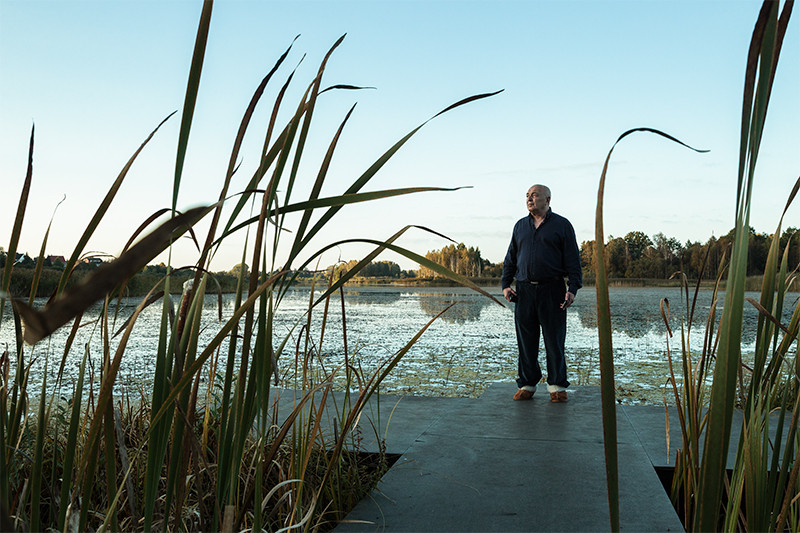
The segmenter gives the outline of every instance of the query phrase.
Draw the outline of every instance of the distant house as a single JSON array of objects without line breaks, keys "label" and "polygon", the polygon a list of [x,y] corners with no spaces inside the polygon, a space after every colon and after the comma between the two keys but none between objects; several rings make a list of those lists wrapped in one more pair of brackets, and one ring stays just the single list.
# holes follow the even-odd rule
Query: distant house
[{"label": "distant house", "polygon": [[101,258],[97,257],[90,257],[82,259],[85,264],[86,263],[96,266],[102,265],[104,262]]},{"label": "distant house", "polygon": [[62,264],[62,265],[66,263],[65,257],[60,255],[50,255],[45,259],[48,261],[52,264]]}]

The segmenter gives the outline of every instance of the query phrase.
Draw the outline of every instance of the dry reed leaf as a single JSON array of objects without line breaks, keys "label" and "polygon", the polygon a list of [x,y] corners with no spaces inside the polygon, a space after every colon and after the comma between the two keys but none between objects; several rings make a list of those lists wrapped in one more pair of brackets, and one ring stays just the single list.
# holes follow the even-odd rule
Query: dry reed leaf
[{"label": "dry reed leaf", "polygon": [[773,315],[756,300],[750,297],[746,297],[745,300],[755,307],[759,312],[759,313],[779,328],[785,333],[790,336],[793,335],[786,326],[785,326]]},{"label": "dry reed leaf", "polygon": [[32,345],[48,336],[110,292],[123,281],[137,272],[164,250],[171,242],[182,234],[207,213],[210,208],[198,207],[176,216],[161,225],[125,252],[116,260],[100,267],[81,284],[66,291],[60,296],[46,305],[42,310],[37,310],[19,300],[14,300],[13,304],[22,319],[24,326],[24,341]]}]

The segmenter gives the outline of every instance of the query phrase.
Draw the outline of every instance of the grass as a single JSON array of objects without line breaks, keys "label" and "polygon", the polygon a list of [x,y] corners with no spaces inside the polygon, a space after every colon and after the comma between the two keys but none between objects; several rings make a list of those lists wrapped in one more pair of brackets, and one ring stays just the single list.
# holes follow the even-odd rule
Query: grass
[{"label": "grass", "polygon": [[[371,490],[388,467],[392,458],[381,452],[368,454],[353,448],[341,450],[334,473],[328,473],[331,450],[316,445],[306,453],[301,477],[296,478],[298,451],[292,448],[292,440],[303,437],[297,423],[282,445],[276,449],[273,468],[262,472],[261,483],[276,490],[270,498],[263,498],[264,530],[276,530],[287,525],[293,506],[286,504],[296,493],[301,483],[309,500],[299,504],[310,508],[313,499],[316,510],[310,521],[316,530],[330,530],[356,502]],[[146,474],[145,464],[140,457],[147,444],[147,430],[152,409],[136,400],[122,399],[114,407],[115,451],[113,468],[117,473],[129,470],[123,491],[106,483],[109,465],[101,460],[89,498],[93,517],[90,523],[101,523],[107,509],[112,508],[111,497],[119,497],[114,511],[115,530],[130,531],[142,529],[142,514],[139,505],[143,497],[141,481]],[[213,483],[213,466],[219,459],[216,454],[221,424],[220,404],[209,404],[208,422],[203,421],[203,412],[197,413],[194,434],[203,435],[201,460],[188,474],[184,507],[181,511],[181,520],[185,529],[205,531],[217,529],[210,520],[214,513],[215,487]],[[68,465],[64,462],[67,439],[65,430],[68,420],[69,404],[54,406],[42,444],[42,472],[53,472],[54,479],[60,479]],[[252,483],[256,483],[258,445],[252,440],[245,450],[238,474],[244,483],[239,487],[239,499],[252,498]],[[65,485],[46,485],[41,487],[39,505],[40,526],[49,522],[58,515],[60,507],[59,490]],[[36,431],[27,432],[17,451],[22,457],[33,457],[39,444],[34,439]],[[15,461],[9,474],[12,479],[31,479],[31,461]],[[168,527],[168,516],[156,515],[152,528]],[[248,509],[242,518],[245,526],[253,523],[253,509]],[[160,476],[162,484],[168,475],[168,465],[163,465]],[[77,518],[73,511],[67,510],[66,523]],[[358,427],[353,435],[354,443],[363,436]],[[24,502],[16,501],[15,509],[24,508]],[[325,428],[326,439],[330,439],[331,428]],[[283,400],[291,406],[295,400]],[[275,402],[275,415],[280,402]]]},{"label": "grass", "polygon": [[[216,199],[210,205],[178,210],[179,191],[187,185],[183,172],[213,6],[213,2],[203,2],[182,114],[169,207],[141,216],[143,222],[114,261],[97,269],[78,284],[70,281],[90,239],[113,205],[130,169],[164,122],[158,125],[125,164],[81,235],[46,306],[35,308],[33,298],[42,270],[37,269],[28,301],[8,296],[14,261],[7,261],[0,282],[0,313],[13,312],[15,345],[3,353],[0,392],[0,511],[2,530],[256,530],[327,530],[371,488],[389,461],[383,454],[367,457],[359,452],[365,434],[380,441],[380,429],[361,420],[360,414],[370,400],[378,401],[381,383],[440,313],[369,374],[358,367],[343,334],[344,364],[330,369],[321,358],[329,314],[341,312],[341,325],[346,329],[346,311],[340,287],[387,248],[492,298],[469,281],[394,243],[404,232],[431,230],[406,226],[384,241],[350,239],[319,245],[318,234],[346,204],[444,189],[419,187],[363,192],[366,185],[428,120],[393,144],[339,195],[323,197],[321,192],[336,149],[353,109],[346,112],[325,153],[315,162],[304,147],[316,109],[327,91],[354,90],[353,86],[322,87],[324,69],[343,37],[332,46],[294,107],[285,101],[296,72],[283,73],[291,45],[262,80],[245,110]],[[288,334],[273,328],[285,294],[325,251],[351,242],[371,243],[375,249],[340,277],[327,279]],[[201,312],[206,295],[221,291],[208,266],[222,243],[239,234],[247,234],[240,261],[251,265],[248,276],[240,269],[232,317],[216,322],[211,342],[200,342]],[[197,244],[197,261],[190,267],[177,267],[169,257],[166,273],[152,285],[120,329],[116,316],[130,278],[185,234]],[[153,383],[138,395],[116,393],[118,375],[130,338],[143,334],[158,336]],[[277,85],[257,167],[236,193],[233,186],[243,140],[264,94]],[[34,135],[31,131],[28,165],[7,253],[14,258],[28,208],[33,173]],[[37,391],[27,386],[27,373],[36,357],[58,372]],[[79,361],[80,374],[66,401],[47,393],[64,385],[64,366]],[[161,307],[159,328],[145,333],[136,328],[141,311],[151,306]],[[85,327],[101,342],[100,354],[75,344],[75,333]],[[173,300],[177,272],[192,272],[180,298]],[[98,300],[104,305],[98,319],[84,325],[83,313]],[[63,346],[49,343],[50,334],[63,326],[72,332]],[[437,116],[493,94],[470,96],[445,108]],[[302,161],[319,169],[310,177],[300,170]],[[334,383],[342,384],[346,394],[333,396]],[[208,226],[207,234],[198,236],[200,219]],[[284,388],[299,392],[288,397],[276,393]],[[311,316],[322,316],[319,328]]]}]

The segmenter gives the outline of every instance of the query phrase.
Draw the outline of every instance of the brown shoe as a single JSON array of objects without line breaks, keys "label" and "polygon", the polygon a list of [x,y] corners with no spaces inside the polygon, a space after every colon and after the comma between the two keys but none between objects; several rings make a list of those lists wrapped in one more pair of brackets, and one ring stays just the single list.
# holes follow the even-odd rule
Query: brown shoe
[{"label": "brown shoe", "polygon": [[568,401],[567,391],[558,391],[556,392],[550,392],[551,403],[564,403]]},{"label": "brown shoe", "polygon": [[534,394],[534,391],[531,391],[520,388],[513,397],[513,400],[518,401],[531,400]]}]

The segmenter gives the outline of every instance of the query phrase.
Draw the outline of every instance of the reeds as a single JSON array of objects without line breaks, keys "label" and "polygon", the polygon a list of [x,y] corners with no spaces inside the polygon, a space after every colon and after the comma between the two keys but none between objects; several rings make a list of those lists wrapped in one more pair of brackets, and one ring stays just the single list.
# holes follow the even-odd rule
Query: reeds
[{"label": "reeds", "polygon": [[[325,91],[358,89],[350,86],[321,87],[325,66],[343,38],[333,45],[286,122],[280,125],[285,96],[296,73],[290,73],[277,91],[257,168],[238,195],[230,193],[246,131],[267,87],[272,85],[291,50],[290,46],[258,86],[242,118],[216,203],[179,212],[177,206],[213,4],[208,0],[203,4],[181,122],[170,206],[146,218],[117,259],[77,286],[66,289],[88,241],[109,210],[135,159],[159,129],[160,124],[131,156],[79,239],[56,290],[42,310],[33,308],[33,301],[12,300],[16,345],[3,354],[0,390],[0,512],[3,530],[248,530],[329,529],[374,483],[386,467],[386,457],[372,458],[369,471],[358,449],[365,429],[360,414],[387,375],[436,317],[376,369],[366,372],[353,361],[345,340],[343,364],[322,364],[322,346],[331,300],[339,292],[343,327],[347,327],[342,285],[385,249],[392,250],[479,291],[473,284],[393,242],[412,227],[406,226],[385,241],[359,240],[374,245],[374,250],[346,274],[311,294],[306,313],[287,334],[272,327],[284,298],[300,272],[330,248],[352,240],[317,246],[314,239],[344,205],[388,197],[443,189],[424,187],[361,192],[374,175],[427,121],[396,142],[339,196],[320,196],[338,142],[354,109],[348,110],[320,162],[308,196],[297,201],[305,143],[316,107]],[[187,232],[199,248],[192,279],[175,307],[170,299],[172,274],[180,269],[172,266],[115,333],[115,323],[128,278]],[[248,277],[241,268],[233,314],[224,321],[220,313],[211,342],[200,342],[202,309],[207,295],[216,285],[208,266],[221,244],[237,232],[247,232],[241,262],[252,264]],[[161,314],[152,385],[148,394],[119,396],[117,379],[127,345],[145,308],[161,303]],[[59,367],[55,388],[62,386],[66,362],[80,358],[78,378],[66,403],[50,393],[46,379],[37,392],[26,385],[32,356]],[[7,254],[13,259],[26,213],[33,172],[33,131],[28,166]],[[100,343],[102,353],[91,353],[90,345],[74,346],[77,330],[89,326]],[[0,313],[5,312],[13,261],[7,261],[2,279]],[[56,328],[72,325],[65,346],[51,346],[47,338]],[[103,303],[100,315],[84,325],[84,311],[99,298]],[[196,222],[210,217],[208,233],[202,241],[196,234]],[[492,94],[482,94],[455,103],[437,115]],[[290,228],[285,215],[299,212],[301,222]],[[288,255],[277,254],[284,239],[291,239]],[[257,214],[243,220],[241,214],[250,203]],[[333,402],[335,380],[345,392]],[[169,218],[148,233],[147,229],[165,215]],[[99,363],[99,382],[88,374]],[[311,317],[322,315],[319,330]],[[367,428],[380,441],[378,427]]]},{"label": "reeds", "polygon": [[[780,50],[793,5],[787,1],[779,15],[779,2],[765,1],[756,23],[750,47],[745,75],[734,245],[730,255],[723,309],[717,326],[716,307],[722,267],[718,273],[710,312],[706,319],[703,347],[689,345],[689,332],[696,322],[695,311],[699,281],[691,298],[688,281],[683,279],[684,314],[681,318],[680,357],[675,366],[668,342],[671,373],[670,380],[683,436],[677,453],[673,481],[673,500],[687,529],[702,531],[797,531],[800,526],[800,485],[797,478],[800,467],[798,416],[800,412],[800,363],[797,357],[797,337],[800,324],[800,305],[796,301],[792,317],[780,316],[786,296],[796,276],[784,253],[780,261],[779,238],[783,216],[779,222],[770,250],[759,301],[744,299],[753,177]],[[619,513],[611,335],[602,247],[596,247],[598,306],[606,454],[612,529],[619,530]],[[760,311],[753,368],[744,365],[740,356],[744,305],[754,305]],[[728,451],[737,405],[742,407],[741,435],[736,450],[736,461],[730,474],[727,469]],[[597,242],[603,242],[602,201],[607,159],[598,191]],[[662,309],[669,335],[669,302],[662,301]],[[799,178],[787,200],[787,210],[800,187]]]}]

